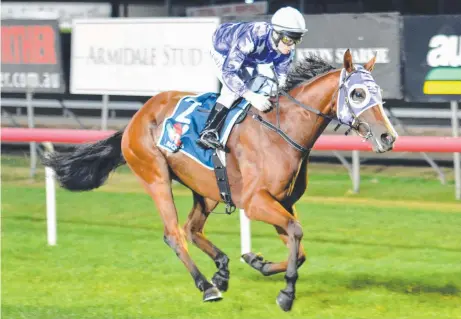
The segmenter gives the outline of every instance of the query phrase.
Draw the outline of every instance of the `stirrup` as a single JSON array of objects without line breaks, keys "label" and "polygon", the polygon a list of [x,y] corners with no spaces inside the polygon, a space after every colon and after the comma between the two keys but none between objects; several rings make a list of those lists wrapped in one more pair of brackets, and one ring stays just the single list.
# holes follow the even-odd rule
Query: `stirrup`
[{"label": "stirrup", "polygon": [[219,137],[217,131],[213,129],[209,129],[211,130],[206,130],[200,135],[199,144],[206,147],[216,149],[224,149],[223,145],[219,142]]}]

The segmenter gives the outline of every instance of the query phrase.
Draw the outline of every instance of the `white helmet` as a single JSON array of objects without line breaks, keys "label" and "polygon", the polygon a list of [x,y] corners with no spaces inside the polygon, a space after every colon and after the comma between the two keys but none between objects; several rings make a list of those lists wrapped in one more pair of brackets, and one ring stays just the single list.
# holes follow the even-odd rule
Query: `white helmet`
[{"label": "white helmet", "polygon": [[300,37],[306,32],[307,32],[306,25],[303,15],[296,9],[292,7],[288,6],[280,9],[276,11],[272,17],[271,22],[275,31],[290,34],[288,33],[292,33]]}]

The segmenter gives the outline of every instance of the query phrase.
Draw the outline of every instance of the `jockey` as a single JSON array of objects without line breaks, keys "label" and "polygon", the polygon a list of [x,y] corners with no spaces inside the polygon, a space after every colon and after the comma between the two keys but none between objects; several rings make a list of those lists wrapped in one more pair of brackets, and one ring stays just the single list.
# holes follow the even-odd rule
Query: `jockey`
[{"label": "jockey", "polygon": [[223,148],[219,140],[219,132],[229,110],[237,99],[243,97],[257,109],[261,111],[269,110],[272,106],[267,95],[253,93],[245,82],[250,79],[258,73],[257,66],[261,64],[272,64],[280,87],[284,86],[289,68],[293,60],[295,45],[301,42],[303,35],[307,31],[303,15],[297,10],[291,7],[283,7],[275,12],[271,19],[271,23],[265,22],[254,22],[224,23],[218,27],[213,36],[213,47],[211,51],[211,55],[217,68],[217,75],[222,85],[222,89],[214,107],[211,112],[197,142],[203,148]]}]

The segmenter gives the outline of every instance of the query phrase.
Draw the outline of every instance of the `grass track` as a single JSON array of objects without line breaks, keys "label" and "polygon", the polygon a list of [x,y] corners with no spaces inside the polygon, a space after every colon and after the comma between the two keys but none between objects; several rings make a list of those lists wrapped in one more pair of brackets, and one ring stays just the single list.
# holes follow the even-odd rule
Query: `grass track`
[{"label": "grass track", "polygon": [[[461,203],[453,201],[452,178],[446,186],[440,185],[428,171],[365,169],[360,195],[349,193],[350,183],[346,173],[334,166],[312,165],[309,191],[297,206],[305,234],[303,243],[308,253],[308,261],[300,270],[295,304],[291,313],[283,313],[275,304],[275,297],[284,284],[283,274],[265,278],[239,261],[240,246],[238,216],[215,215],[211,217],[206,229],[207,236],[231,258],[231,275],[230,290],[219,303],[204,304],[183,264],[163,242],[163,227],[150,198],[144,193],[125,168],[114,174],[105,187],[89,193],[72,193],[58,189],[58,247],[46,246],[45,196],[42,170],[36,182],[28,182],[25,161],[2,157],[2,318],[249,318],[461,318]],[[287,258],[287,250],[278,239],[272,227],[261,223],[252,223],[254,251],[263,253],[267,259],[276,261]],[[181,221],[185,221],[192,202],[187,190],[176,186],[175,193]],[[215,269],[211,260],[190,244],[190,253],[202,271],[210,279]]]}]

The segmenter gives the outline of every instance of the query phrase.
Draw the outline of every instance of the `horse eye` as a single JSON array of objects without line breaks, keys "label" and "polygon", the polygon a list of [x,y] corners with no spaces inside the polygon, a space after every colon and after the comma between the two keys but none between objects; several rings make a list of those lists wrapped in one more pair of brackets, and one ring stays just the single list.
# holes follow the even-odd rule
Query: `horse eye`
[{"label": "horse eye", "polygon": [[351,98],[353,102],[359,103],[363,102],[365,100],[366,94],[365,90],[361,88],[355,88],[357,89],[353,89],[350,95]]}]

